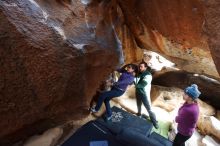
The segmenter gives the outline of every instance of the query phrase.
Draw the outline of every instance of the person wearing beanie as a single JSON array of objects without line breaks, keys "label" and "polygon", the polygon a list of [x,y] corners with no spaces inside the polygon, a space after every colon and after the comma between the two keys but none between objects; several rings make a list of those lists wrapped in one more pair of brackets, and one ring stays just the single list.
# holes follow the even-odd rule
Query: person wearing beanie
[{"label": "person wearing beanie", "polygon": [[195,130],[196,124],[198,120],[199,114],[199,108],[197,102],[197,100],[201,93],[199,90],[197,85],[196,84],[192,84],[192,85],[184,89],[183,100],[184,98],[185,102],[179,109],[178,114],[175,119],[175,122],[179,124],[178,125],[177,128],[178,132],[174,140],[173,145],[174,146],[185,146],[185,141],[187,141],[192,135]]}]

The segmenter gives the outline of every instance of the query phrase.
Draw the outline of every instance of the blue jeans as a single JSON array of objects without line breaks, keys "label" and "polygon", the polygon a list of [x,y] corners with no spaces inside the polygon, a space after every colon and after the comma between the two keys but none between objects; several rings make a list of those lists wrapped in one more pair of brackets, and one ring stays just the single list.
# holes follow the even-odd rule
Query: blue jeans
[{"label": "blue jeans", "polygon": [[137,102],[138,114],[141,114],[141,107],[142,103],[143,103],[149,114],[149,116],[153,124],[156,124],[157,122],[156,117],[152,110],[151,111],[151,107],[149,103],[148,99],[146,95],[142,93],[136,92],[136,93]]},{"label": "blue jeans", "polygon": [[107,117],[109,117],[113,114],[112,113],[109,101],[113,98],[116,97],[118,97],[124,94],[125,91],[123,91],[113,87],[110,91],[108,91],[101,93],[98,99],[97,105],[96,105],[95,109],[97,112],[100,108],[103,102],[105,103],[106,109]]}]

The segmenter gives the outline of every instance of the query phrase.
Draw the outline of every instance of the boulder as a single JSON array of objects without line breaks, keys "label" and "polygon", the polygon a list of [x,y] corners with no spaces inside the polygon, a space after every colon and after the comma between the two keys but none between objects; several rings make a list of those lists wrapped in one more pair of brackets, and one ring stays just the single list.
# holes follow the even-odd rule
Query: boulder
[{"label": "boulder", "polygon": [[218,71],[219,76],[220,74],[220,55],[219,57],[220,52],[218,48],[219,48],[220,44],[218,40],[219,40],[220,36],[220,32],[218,31],[220,27],[220,22],[219,24],[220,19],[218,16],[220,15],[219,8],[220,1],[216,0],[211,0],[213,1],[205,1],[206,9],[205,14],[205,18],[204,31],[205,33],[208,37],[208,41],[207,41],[210,48],[210,51],[216,67]]},{"label": "boulder", "polygon": [[[183,96],[183,90],[182,90],[178,88],[170,87],[166,87],[154,85],[152,87],[151,94],[151,98],[153,102],[153,105],[156,106],[160,107],[168,111],[169,112],[173,111],[174,109],[178,108],[184,103]],[[198,102],[200,109],[200,113],[204,115],[209,115],[207,116],[215,115],[215,111],[214,107],[201,100],[198,100]]]},{"label": "boulder", "polygon": [[206,146],[202,143],[203,137],[196,129],[195,131],[191,137],[190,136],[190,140],[189,138],[185,143],[185,146]]},{"label": "boulder", "polygon": [[123,63],[121,44],[116,35],[114,27],[114,20],[112,13],[116,9],[112,8],[113,2],[109,1],[95,1],[89,5],[84,5],[81,1],[57,0],[32,0],[24,1],[16,0],[10,1],[0,1],[0,76],[0,114],[1,119],[0,126],[1,131],[0,136],[0,145],[12,145],[12,143],[34,134],[40,133],[51,127],[64,123],[69,120],[74,119],[80,119],[88,115],[88,108],[92,96],[102,80],[117,66]]},{"label": "boulder", "polygon": [[163,72],[162,74],[155,73],[155,75],[153,78],[152,84],[161,86],[170,87],[176,87],[181,89],[185,89],[188,86],[192,84],[197,84],[201,93],[201,94],[199,98],[207,102],[211,105],[215,107],[216,109],[220,109],[220,105],[218,104],[220,101],[220,91],[219,93],[220,87],[220,80],[219,82],[218,78],[213,78],[210,76],[202,75],[179,70],[171,70],[167,72]]},{"label": "boulder", "polygon": [[57,128],[53,128],[46,131],[41,135],[34,136],[30,138],[25,142],[24,146],[55,146],[55,145],[59,139],[62,135],[63,133],[63,129],[58,127]]},{"label": "boulder", "polygon": [[[160,54],[174,63],[178,68],[192,73],[190,77],[185,74],[174,75],[158,78],[158,85],[167,86],[162,82],[168,82],[169,86],[182,88],[192,83],[197,83],[201,89],[203,99],[210,101],[210,104],[219,109],[219,82],[219,74],[220,70],[219,47],[219,3],[217,0],[207,1],[187,1],[181,2],[177,1],[161,2],[161,0],[111,0],[79,0],[75,1],[67,0],[30,0],[26,1],[14,0],[7,0],[0,3],[0,77],[0,112],[5,114],[0,114],[1,121],[0,126],[2,130],[0,134],[0,145],[10,145],[14,142],[33,134],[42,132],[49,128],[72,119],[80,119],[88,114],[87,110],[90,103],[91,99],[102,80],[106,78],[107,74],[123,63],[124,59],[126,63],[135,62],[142,60],[143,54],[143,49],[154,51]],[[173,110],[175,105],[170,105],[163,103],[163,96],[156,104],[169,111]],[[198,80],[198,74],[208,75]],[[207,76],[216,79],[215,81],[209,79],[204,81]]]},{"label": "boulder", "polygon": [[169,87],[165,87],[161,86],[153,85],[151,90],[151,94],[152,104],[155,106],[161,107],[169,112],[173,110],[178,107],[180,107],[183,102],[184,102],[182,98],[183,92],[181,89],[177,88]]},{"label": "boulder", "polygon": [[220,119],[220,110],[217,110],[216,115],[216,117],[219,121]]},{"label": "boulder", "polygon": [[[218,29],[220,23],[213,23],[219,15],[218,8],[219,8],[218,1],[214,0],[213,2],[201,1],[185,1],[182,3],[175,1],[170,1],[166,3],[162,2],[159,0],[151,0],[147,1],[141,0],[119,0],[118,2],[119,6],[121,21],[122,26],[118,30],[119,38],[123,41],[126,60],[128,62],[139,61],[143,59],[139,52],[140,48],[153,51],[158,53],[174,63],[177,68],[190,72],[201,74],[207,74],[219,78],[219,68],[217,72],[219,57],[218,58],[219,51],[214,48],[218,48],[218,38],[213,36],[219,36]],[[207,33],[210,38],[207,40]],[[181,15],[183,11],[185,15]],[[134,52],[132,53],[126,53],[128,52]],[[210,21],[207,23],[203,22]]]},{"label": "boulder", "polygon": [[219,141],[220,139],[220,121],[213,116],[208,116],[200,115],[199,120],[197,124],[197,126],[201,134],[206,135],[212,135],[218,139]]},{"label": "boulder", "polygon": [[217,142],[211,137],[207,135],[202,139],[202,143],[207,146],[220,146],[220,144]]}]

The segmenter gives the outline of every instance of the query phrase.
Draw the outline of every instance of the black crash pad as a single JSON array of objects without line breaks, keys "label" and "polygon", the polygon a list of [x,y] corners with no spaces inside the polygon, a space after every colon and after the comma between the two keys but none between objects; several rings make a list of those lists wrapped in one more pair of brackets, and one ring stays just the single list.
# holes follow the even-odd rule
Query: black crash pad
[{"label": "black crash pad", "polygon": [[123,131],[116,136],[116,138],[121,144],[122,142],[123,146],[164,146],[163,144],[154,139],[152,139],[148,137],[147,137],[140,133],[131,129],[127,128],[128,129],[123,129]]},{"label": "black crash pad", "polygon": [[164,146],[172,146],[173,143],[169,140],[162,136],[154,132],[150,135],[150,137],[148,138],[153,139],[157,141]]},{"label": "black crash pad", "polygon": [[115,107],[112,108],[113,115],[112,119],[108,122],[106,121],[102,118],[100,118],[94,121],[91,121],[87,123],[80,128],[70,137],[61,145],[64,146],[134,146],[171,146],[172,142],[169,141],[165,138],[155,133],[150,134],[151,131],[153,126],[151,122],[145,119],[141,118],[138,117],[119,108]]},{"label": "black crash pad", "polygon": [[110,132],[110,131],[95,121],[90,121],[84,125],[79,129],[66,141],[61,145],[64,146],[89,146],[93,144],[91,143],[101,142],[103,141],[108,143],[108,145],[106,146],[122,146],[114,137]]},{"label": "black crash pad", "polygon": [[106,122],[103,118],[100,118],[96,121],[98,122],[112,131],[112,133],[116,135],[116,134],[120,133],[123,129],[127,129],[128,128],[140,133],[145,136],[149,136],[151,131],[153,127],[153,124],[149,121],[145,119],[138,117],[119,108],[114,106],[113,108],[112,106],[112,118],[110,121]]}]

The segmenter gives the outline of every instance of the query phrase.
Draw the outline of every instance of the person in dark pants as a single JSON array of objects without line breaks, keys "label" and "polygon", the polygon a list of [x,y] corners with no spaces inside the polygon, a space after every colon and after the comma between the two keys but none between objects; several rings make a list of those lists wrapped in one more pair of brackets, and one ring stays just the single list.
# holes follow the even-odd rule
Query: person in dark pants
[{"label": "person in dark pants", "polygon": [[[93,113],[98,112],[103,102],[105,103],[106,111],[106,119],[107,121],[111,119],[112,112],[111,110],[110,103],[109,103],[112,98],[121,96],[122,95],[123,95],[128,86],[134,82],[134,74],[137,69],[137,66],[133,64],[128,64],[127,66],[122,68],[122,69],[117,70],[117,71],[122,73],[117,82],[115,83],[114,84],[111,90],[101,93],[98,99],[98,101],[95,107],[93,107],[89,110]],[[127,69],[124,69],[125,68]]]},{"label": "person in dark pants", "polygon": [[199,114],[199,108],[197,103],[198,97],[199,97],[201,93],[198,89],[198,85],[194,84],[185,89],[184,91],[183,98],[185,101],[185,102],[179,109],[178,114],[175,119],[175,120],[178,124],[177,128],[178,132],[174,140],[173,145],[174,146],[185,146],[185,141],[187,141],[192,135],[195,130],[196,124],[198,120]]},{"label": "person in dark pants", "polygon": [[146,62],[141,62],[139,65],[139,73],[135,80],[136,93],[137,103],[138,111],[137,115],[140,116],[141,114],[141,107],[142,103],[143,103],[149,114],[149,116],[155,128],[157,129],[159,128],[157,120],[155,115],[151,109],[151,101],[150,94],[151,86],[152,76],[148,69],[149,68]]}]

